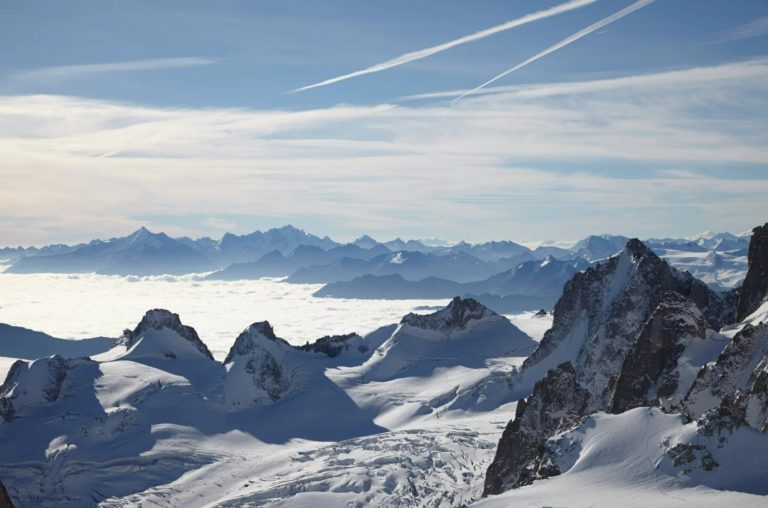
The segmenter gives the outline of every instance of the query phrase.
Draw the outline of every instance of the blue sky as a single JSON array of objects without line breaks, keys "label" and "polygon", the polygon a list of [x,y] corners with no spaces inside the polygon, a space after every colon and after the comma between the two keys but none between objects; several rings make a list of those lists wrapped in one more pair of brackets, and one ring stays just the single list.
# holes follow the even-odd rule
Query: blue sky
[{"label": "blue sky", "polygon": [[[768,3],[763,1],[658,0],[533,62],[455,105],[450,100],[590,25],[633,4],[622,0],[572,1],[396,1],[385,2],[280,0],[229,2],[2,2],[0,8],[0,174],[6,184],[0,191],[0,235],[3,244],[36,244],[120,235],[142,224],[176,234],[219,236],[226,229],[242,232],[289,223],[346,240],[367,232],[383,238],[394,236],[458,239],[568,240],[600,231],[642,236],[684,236],[707,229],[742,231],[768,218],[768,124]],[[580,6],[398,66],[294,94],[289,91],[359,70],[569,2]]]}]

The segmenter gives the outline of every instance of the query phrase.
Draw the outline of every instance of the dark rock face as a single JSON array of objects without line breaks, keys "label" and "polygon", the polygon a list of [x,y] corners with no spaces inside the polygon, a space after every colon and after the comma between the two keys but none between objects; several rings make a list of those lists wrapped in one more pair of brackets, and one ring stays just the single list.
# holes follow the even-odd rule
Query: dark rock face
[{"label": "dark rock face", "polygon": [[736,401],[744,404],[743,419],[746,424],[760,431],[765,431],[768,423],[768,324],[761,324],[757,326],[746,325],[728,344],[715,362],[702,368],[683,403],[684,410],[694,419],[712,410],[729,403],[735,407]]},{"label": "dark rock face", "polygon": [[123,343],[129,348],[133,346],[138,338],[149,329],[157,329],[168,328],[173,330],[193,344],[206,357],[211,360],[214,359],[206,345],[202,342],[194,328],[182,324],[178,315],[167,310],[163,309],[154,309],[146,312],[141,321],[133,331],[129,330],[124,331],[123,336]]},{"label": "dark rock face", "polygon": [[555,307],[553,325],[545,334],[537,350],[524,363],[521,370],[535,372],[553,367],[552,363],[555,358],[572,361],[582,385],[596,395],[597,409],[604,409],[610,396],[610,385],[618,375],[625,358],[637,335],[666,292],[675,290],[675,279],[668,265],[637,239],[630,241],[620,255],[574,276],[566,285],[563,295]]},{"label": "dark rock face", "polygon": [[695,303],[701,311],[712,329],[718,330],[727,325],[734,323],[734,315],[740,292],[739,288],[719,293],[712,290],[703,282],[697,279],[689,273],[672,269],[676,280],[675,290]]},{"label": "dark rock face", "polygon": [[2,482],[0,482],[0,508],[13,508],[14,506],[6,489]]},{"label": "dark rock face", "polygon": [[[332,358],[337,356],[350,347],[349,343],[355,339],[360,339],[360,336],[354,333],[330,336],[325,336],[310,344],[310,343],[298,347],[299,350],[320,353]],[[364,344],[359,344],[358,349],[359,353],[364,353],[368,351],[368,346]]]},{"label": "dark rock face", "polygon": [[478,320],[497,315],[496,313],[481,304],[472,298],[465,298],[455,297],[446,308],[431,314],[425,315],[420,315],[412,313],[406,315],[401,322],[418,328],[433,330],[457,330],[464,329],[469,322],[474,320]]},{"label": "dark rock face", "polygon": [[[233,408],[264,404],[276,401],[287,394],[291,389],[293,377],[292,373],[283,362],[284,355],[296,349],[287,342],[276,336],[270,324],[265,321],[252,324],[239,335],[224,361],[225,364],[231,364],[225,379],[225,400]],[[238,381],[244,377],[248,381],[244,384]]]},{"label": "dark rock face", "polygon": [[748,256],[749,269],[742,287],[736,311],[736,320],[741,321],[758,308],[768,295],[768,222],[764,225],[754,228],[752,237],[750,241]]},{"label": "dark rock face", "polygon": [[691,301],[674,292],[668,292],[647,322],[625,359],[615,386],[611,404],[611,412],[620,413],[636,407],[659,405],[659,400],[671,396],[678,388],[678,375],[676,371],[678,358],[685,348],[684,340],[704,338],[708,323],[704,319],[698,307]]},{"label": "dark rock face", "polygon": [[546,439],[556,433],[571,428],[580,422],[590,404],[591,395],[586,389],[582,388],[577,380],[576,372],[570,363],[565,363],[549,371],[545,377],[536,383],[532,396],[518,402],[515,418],[507,426],[500,440],[494,460],[487,472],[483,496],[497,494],[509,489],[529,484],[535,479],[551,475],[555,471],[544,471],[536,467],[536,458]]}]

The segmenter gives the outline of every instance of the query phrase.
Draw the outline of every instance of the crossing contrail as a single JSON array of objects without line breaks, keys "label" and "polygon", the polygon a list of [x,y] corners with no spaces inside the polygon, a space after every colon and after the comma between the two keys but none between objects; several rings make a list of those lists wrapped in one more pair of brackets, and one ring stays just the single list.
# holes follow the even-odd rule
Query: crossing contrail
[{"label": "crossing contrail", "polygon": [[597,2],[597,0],[573,0],[544,10],[538,11],[490,28],[435,46],[412,52],[407,53],[387,61],[353,72],[308,85],[292,90],[294,93],[325,86],[360,76],[375,73],[425,58],[457,46],[482,39],[503,31],[509,30],[523,25],[583,7]]},{"label": "crossing contrail", "polygon": [[453,100],[453,104],[468,96],[473,94],[500,79],[522,68],[535,61],[560,49],[597,30],[622,18],[654,2],[654,0],[639,0],[631,5],[579,31],[507,70],[469,91],[464,93]]}]

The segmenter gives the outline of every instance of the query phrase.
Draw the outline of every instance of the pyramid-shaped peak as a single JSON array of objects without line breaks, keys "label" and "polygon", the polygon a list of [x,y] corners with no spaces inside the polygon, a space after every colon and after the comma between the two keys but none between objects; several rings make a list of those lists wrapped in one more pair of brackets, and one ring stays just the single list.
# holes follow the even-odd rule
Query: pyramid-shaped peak
[{"label": "pyramid-shaped peak", "polygon": [[165,328],[175,331],[179,335],[190,342],[206,357],[213,360],[213,356],[199,337],[195,329],[189,326],[183,325],[178,314],[173,313],[165,309],[151,309],[145,313],[138,325],[132,330],[126,330],[123,334],[123,340],[126,346],[130,348],[135,344],[137,340],[150,330],[159,330]]},{"label": "pyramid-shaped peak", "polygon": [[463,329],[471,321],[476,321],[498,315],[494,312],[472,298],[468,298],[454,297],[446,307],[432,314],[422,315],[411,313],[407,315],[403,318],[402,323],[419,328],[436,330],[455,329]]},{"label": "pyramid-shaped peak", "polygon": [[626,243],[625,250],[635,254],[645,254],[653,252],[641,241],[637,238],[632,238]]},{"label": "pyramid-shaped peak", "polygon": [[251,353],[260,347],[274,347],[274,345],[290,347],[289,343],[275,335],[273,328],[268,321],[251,323],[236,339],[225,360],[224,363],[229,363],[237,356],[243,356]]}]

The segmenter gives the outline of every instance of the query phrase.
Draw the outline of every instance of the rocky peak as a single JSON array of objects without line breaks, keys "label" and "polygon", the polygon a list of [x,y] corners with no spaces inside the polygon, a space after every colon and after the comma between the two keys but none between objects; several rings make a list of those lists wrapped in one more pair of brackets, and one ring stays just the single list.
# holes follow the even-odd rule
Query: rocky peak
[{"label": "rocky peak", "polygon": [[295,349],[290,344],[276,336],[271,326],[267,321],[252,324],[237,337],[224,362],[228,368],[224,383],[224,400],[231,409],[244,408],[271,403],[286,395],[291,389],[293,381],[293,374],[285,360],[285,355]]},{"label": "rocky peak", "polygon": [[565,286],[562,296],[555,306],[552,328],[546,332],[536,351],[524,362],[522,370],[530,382],[544,375],[547,370],[565,361],[572,362],[582,383],[596,395],[602,393],[608,398],[608,385],[618,374],[629,349],[651,313],[656,308],[665,292],[675,290],[675,281],[669,266],[641,242],[633,238],[621,253],[594,267],[576,274]]},{"label": "rocky peak", "polygon": [[515,417],[506,427],[499,442],[494,460],[487,471],[483,495],[497,494],[509,489],[529,484],[535,479],[560,473],[542,471],[537,466],[537,456],[545,441],[552,435],[571,428],[580,423],[590,404],[591,394],[578,383],[576,370],[570,362],[566,362],[547,372],[546,376],[536,383],[532,395],[518,402]]},{"label": "rocky peak", "polygon": [[736,321],[741,321],[758,308],[768,298],[768,222],[764,225],[754,228],[748,251],[748,271],[741,290],[736,312]]},{"label": "rocky peak", "polygon": [[402,319],[402,323],[418,328],[441,331],[448,330],[462,330],[472,321],[477,321],[498,315],[494,312],[472,298],[468,298],[454,297],[447,307],[431,314],[425,315],[421,315],[413,313],[409,313]]},{"label": "rocky peak", "polygon": [[142,319],[134,330],[125,330],[123,334],[122,341],[127,348],[131,348],[142,335],[147,331],[152,329],[159,330],[165,328],[171,329],[179,335],[190,342],[206,357],[211,360],[214,359],[206,345],[202,342],[194,328],[182,324],[180,320],[179,315],[164,309],[153,309],[146,312]]},{"label": "rocky peak", "polygon": [[245,356],[260,348],[268,347],[271,350],[273,345],[291,347],[288,342],[276,336],[272,327],[268,321],[256,322],[247,327],[236,339],[223,363],[229,363],[237,356]]},{"label": "rocky peak", "polygon": [[634,257],[638,258],[643,257],[647,257],[651,255],[655,255],[642,241],[637,238],[632,238],[626,243],[625,250],[633,254]]}]

